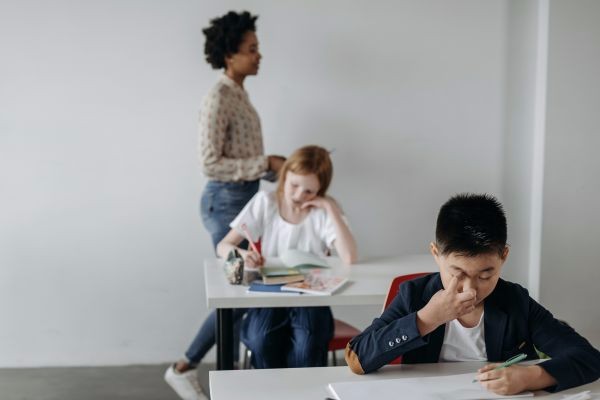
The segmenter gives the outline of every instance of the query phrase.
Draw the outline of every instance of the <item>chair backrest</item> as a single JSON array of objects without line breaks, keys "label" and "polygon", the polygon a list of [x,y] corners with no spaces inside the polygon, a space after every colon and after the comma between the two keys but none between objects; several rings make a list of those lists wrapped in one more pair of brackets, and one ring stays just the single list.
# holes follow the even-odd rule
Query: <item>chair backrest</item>
[{"label": "chair backrest", "polygon": [[417,273],[402,275],[395,277],[390,285],[383,307],[383,312],[387,308],[398,293],[400,285],[404,282],[423,276],[431,274],[431,272],[421,272]]}]

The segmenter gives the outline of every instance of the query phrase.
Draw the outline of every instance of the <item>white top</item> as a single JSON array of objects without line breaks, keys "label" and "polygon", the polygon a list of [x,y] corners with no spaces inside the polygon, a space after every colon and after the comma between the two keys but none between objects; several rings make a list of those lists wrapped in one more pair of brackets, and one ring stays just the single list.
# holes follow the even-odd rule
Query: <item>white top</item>
[{"label": "white top", "polygon": [[244,235],[240,225],[245,224],[253,242],[261,241],[261,251],[263,256],[270,257],[277,257],[289,249],[297,249],[320,256],[326,256],[336,237],[335,228],[332,220],[324,209],[318,208],[312,208],[305,218],[298,224],[289,223],[282,218],[279,212],[276,192],[259,191],[248,203],[229,226]]},{"label": "white top", "polygon": [[262,134],[259,116],[251,103],[247,93],[242,87],[223,74],[217,83],[204,98],[200,114],[199,129],[199,157],[203,167],[204,174],[211,179],[221,181],[249,181],[257,179],[265,173],[268,167],[268,160],[264,155]]},{"label": "white top", "polygon": [[443,362],[460,361],[487,361],[487,354],[485,342],[483,316],[483,312],[477,325],[472,328],[465,327],[456,319],[446,323],[444,339],[440,354],[439,361]]}]

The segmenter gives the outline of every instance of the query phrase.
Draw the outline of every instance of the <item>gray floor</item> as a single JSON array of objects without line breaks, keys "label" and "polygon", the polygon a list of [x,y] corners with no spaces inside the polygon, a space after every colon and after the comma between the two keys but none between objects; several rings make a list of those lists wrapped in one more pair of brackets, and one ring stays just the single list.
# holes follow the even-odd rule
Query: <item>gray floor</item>
[{"label": "gray floor", "polygon": [[[0,400],[152,400],[178,400],[179,398],[163,380],[164,373],[168,365],[156,365],[104,367],[36,368],[12,369],[0,369]],[[198,366],[199,381],[207,396],[209,391],[208,371],[216,369],[214,364],[202,364]],[[343,359],[343,353],[338,351],[338,365],[346,365]]]},{"label": "gray floor", "polygon": [[[163,375],[167,367],[166,365],[155,365],[112,367],[47,368],[17,369],[0,369],[0,400],[119,400],[123,399],[134,400],[178,400],[177,396],[163,380]],[[208,396],[208,370],[214,369],[214,365],[203,365],[198,367],[199,379],[203,388]]]}]

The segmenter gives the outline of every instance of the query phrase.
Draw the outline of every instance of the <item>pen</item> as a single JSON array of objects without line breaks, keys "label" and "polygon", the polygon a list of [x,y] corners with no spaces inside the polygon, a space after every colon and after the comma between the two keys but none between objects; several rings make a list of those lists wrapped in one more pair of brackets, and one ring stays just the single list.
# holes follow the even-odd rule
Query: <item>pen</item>
[{"label": "pen", "polygon": [[[494,368],[494,370],[502,369],[510,366],[519,362],[523,360],[527,357],[527,354],[523,353],[521,353],[511,358]],[[479,380],[475,379],[471,382],[475,383]]]}]

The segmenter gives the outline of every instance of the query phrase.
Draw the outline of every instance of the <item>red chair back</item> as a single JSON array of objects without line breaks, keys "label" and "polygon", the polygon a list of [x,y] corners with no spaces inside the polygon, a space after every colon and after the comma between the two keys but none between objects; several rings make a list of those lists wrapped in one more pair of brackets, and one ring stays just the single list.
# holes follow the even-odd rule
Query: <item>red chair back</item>
[{"label": "red chair back", "polygon": [[404,282],[407,281],[431,274],[431,272],[424,272],[420,273],[416,273],[397,276],[398,277],[394,278],[389,288],[388,293],[384,302],[383,311],[389,306],[398,293],[400,285]]},{"label": "red chair back", "polygon": [[[400,286],[403,282],[411,280],[422,276],[429,275],[431,272],[426,272],[422,273],[416,273],[404,275],[399,276],[393,279],[387,294],[384,304],[383,310],[384,312],[399,292]],[[391,364],[402,364],[402,355],[396,359],[389,363]]]}]

